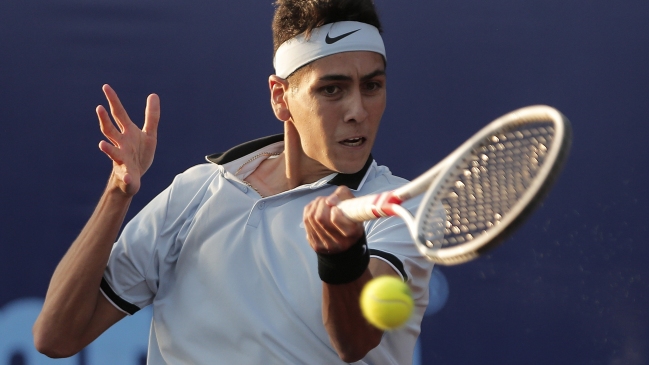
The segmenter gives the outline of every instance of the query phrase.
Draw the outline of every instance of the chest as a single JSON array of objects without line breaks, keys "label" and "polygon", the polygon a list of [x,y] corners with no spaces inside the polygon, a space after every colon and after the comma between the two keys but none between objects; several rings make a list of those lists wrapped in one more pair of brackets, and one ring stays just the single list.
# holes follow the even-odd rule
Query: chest
[{"label": "chest", "polygon": [[304,207],[317,196],[329,194],[333,188],[314,190],[306,188],[261,199],[255,191],[238,182],[224,180],[214,182],[193,217],[183,226],[183,233],[179,235],[181,249],[172,274],[171,286],[163,290],[171,296],[195,303],[209,303],[210,310],[237,313],[259,312],[258,304],[263,302],[270,315],[289,309],[304,320],[320,322],[321,282],[318,275],[316,255],[308,244],[302,218]]}]

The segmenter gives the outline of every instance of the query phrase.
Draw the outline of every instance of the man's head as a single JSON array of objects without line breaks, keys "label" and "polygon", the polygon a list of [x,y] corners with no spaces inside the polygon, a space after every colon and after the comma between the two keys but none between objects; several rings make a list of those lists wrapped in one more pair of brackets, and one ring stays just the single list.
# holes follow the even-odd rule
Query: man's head
[{"label": "man's head", "polygon": [[385,106],[385,50],[379,32],[379,22],[372,0],[278,0],[273,25],[276,75],[270,77],[271,102],[277,118],[285,122],[287,148],[292,148],[293,159],[301,160],[300,171],[309,171],[316,175],[333,171],[351,173],[359,171],[365,163],[371,151]]},{"label": "man's head", "polygon": [[[309,38],[313,30],[326,24],[347,21],[355,21],[371,25],[381,32],[382,28],[373,0],[277,0],[275,4],[276,8],[272,24],[274,55],[283,43],[301,34]],[[303,66],[286,77],[289,81],[300,76]]]},{"label": "man's head", "polygon": [[357,21],[372,25],[380,31],[382,30],[378,15],[372,0],[277,0],[275,4],[276,8],[272,25],[274,48],[275,53],[281,44],[301,33],[309,34],[313,29],[326,24],[343,21]]}]

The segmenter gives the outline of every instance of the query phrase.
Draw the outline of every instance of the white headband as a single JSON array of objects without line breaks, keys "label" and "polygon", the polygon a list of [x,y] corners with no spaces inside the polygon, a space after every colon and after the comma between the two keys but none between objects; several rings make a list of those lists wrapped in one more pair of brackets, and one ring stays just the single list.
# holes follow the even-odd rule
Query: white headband
[{"label": "white headband", "polygon": [[303,33],[283,43],[276,52],[273,62],[276,75],[282,78],[286,78],[297,69],[320,58],[338,53],[352,51],[370,51],[378,53],[386,58],[384,43],[377,28],[366,23],[351,21],[344,21],[324,25],[313,30],[308,41]]}]

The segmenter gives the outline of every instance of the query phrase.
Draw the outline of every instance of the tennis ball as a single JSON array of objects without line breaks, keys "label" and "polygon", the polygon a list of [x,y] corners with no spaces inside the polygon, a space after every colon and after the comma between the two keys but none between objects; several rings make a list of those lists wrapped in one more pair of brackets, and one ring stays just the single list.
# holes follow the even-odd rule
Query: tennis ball
[{"label": "tennis ball", "polygon": [[413,308],[413,301],[409,287],[400,278],[392,276],[380,276],[373,279],[366,284],[361,293],[360,303],[362,312],[364,316],[371,324],[380,329],[385,330],[389,330],[397,328],[401,326],[410,318]]}]

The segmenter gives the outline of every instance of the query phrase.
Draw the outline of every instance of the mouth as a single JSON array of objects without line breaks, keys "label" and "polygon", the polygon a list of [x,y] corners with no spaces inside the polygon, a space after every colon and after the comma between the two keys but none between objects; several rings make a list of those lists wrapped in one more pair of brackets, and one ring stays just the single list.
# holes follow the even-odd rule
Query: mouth
[{"label": "mouth", "polygon": [[357,147],[362,145],[366,142],[366,138],[362,137],[353,137],[355,138],[351,138],[340,141],[339,143],[345,146],[350,147]]}]

